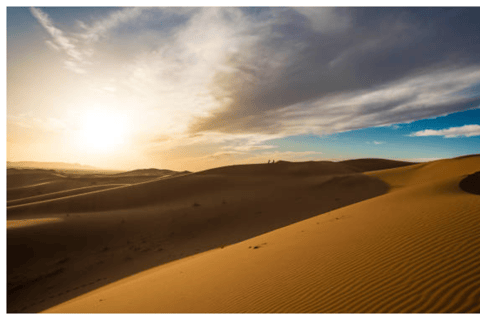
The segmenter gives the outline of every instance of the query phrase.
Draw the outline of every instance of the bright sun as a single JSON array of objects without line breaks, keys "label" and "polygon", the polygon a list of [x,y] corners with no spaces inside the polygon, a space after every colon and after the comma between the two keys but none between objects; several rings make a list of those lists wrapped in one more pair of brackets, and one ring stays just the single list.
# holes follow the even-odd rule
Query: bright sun
[{"label": "bright sun", "polygon": [[79,138],[81,144],[90,151],[97,152],[109,152],[114,151],[122,145],[128,137],[128,131],[126,117],[112,111],[95,109],[84,113],[80,120],[80,129],[78,138]]}]

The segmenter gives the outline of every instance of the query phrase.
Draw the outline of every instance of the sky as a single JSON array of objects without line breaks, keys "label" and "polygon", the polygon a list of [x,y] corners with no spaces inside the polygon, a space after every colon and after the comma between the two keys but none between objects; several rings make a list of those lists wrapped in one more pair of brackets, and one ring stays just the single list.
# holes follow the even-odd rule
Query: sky
[{"label": "sky", "polygon": [[78,163],[103,168],[127,170],[152,167],[164,169],[197,171],[220,166],[249,163],[265,163],[269,160],[304,161],[340,160],[366,157],[424,161],[478,153],[480,148],[480,8],[472,8],[272,7],[7,7],[7,161],[38,161]]}]

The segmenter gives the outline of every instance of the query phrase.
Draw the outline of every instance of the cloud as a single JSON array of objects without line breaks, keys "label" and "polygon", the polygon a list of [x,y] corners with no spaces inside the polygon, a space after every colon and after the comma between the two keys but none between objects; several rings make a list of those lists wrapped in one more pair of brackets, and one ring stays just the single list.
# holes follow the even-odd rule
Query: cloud
[{"label": "cloud", "polygon": [[76,73],[81,74],[85,74],[86,72],[86,70],[78,66],[80,65],[77,62],[69,60],[65,60],[67,61],[64,61],[64,66],[68,69]]},{"label": "cloud", "polygon": [[428,158],[415,158],[401,159],[397,159],[401,161],[418,162],[428,162],[432,161],[441,160],[442,158],[435,157],[432,157]]},{"label": "cloud", "polygon": [[[480,100],[480,95],[464,94],[462,90],[480,82],[480,61],[472,56],[462,61],[458,48],[448,46],[449,42],[439,38],[432,29],[406,19],[401,10],[394,11],[383,19],[379,16],[360,26],[359,18],[356,22],[358,28],[362,27],[362,37],[349,29],[356,25],[341,22],[343,27],[333,28],[338,32],[333,35],[328,32],[312,32],[312,28],[302,22],[301,15],[293,15],[286,9],[278,11],[275,17],[262,23],[240,16],[240,20],[247,20],[243,34],[253,33],[249,43],[237,41],[235,52],[230,53],[222,48],[223,38],[217,40],[215,56],[224,56],[223,69],[219,67],[222,59],[214,59],[218,63],[210,87],[218,106],[206,111],[208,115],[195,117],[189,126],[190,132],[195,133],[208,131],[239,134],[243,133],[284,134],[326,134],[377,126],[408,122],[472,108],[472,103]],[[335,21],[337,11],[328,9],[323,14]],[[343,15],[355,16],[356,10],[344,10]],[[425,48],[434,45],[438,48],[434,51]],[[300,12],[309,11],[301,7]]]},{"label": "cloud", "polygon": [[459,127],[452,127],[447,129],[435,130],[428,129],[416,132],[408,135],[412,137],[435,136],[444,136],[444,138],[467,137],[480,136],[480,125],[473,124],[475,125],[466,125]]},{"label": "cloud", "polygon": [[277,148],[277,146],[269,145],[245,145],[243,146],[227,146],[222,148],[225,149],[229,149],[239,151],[252,151],[265,150]]},{"label": "cloud", "polygon": [[326,7],[295,7],[292,9],[306,17],[312,29],[317,32],[328,33],[344,31],[346,29],[350,26],[350,21],[349,16],[340,14],[338,8]]},{"label": "cloud", "polygon": [[88,41],[95,42],[99,40],[100,38],[105,37],[108,32],[122,24],[126,23],[132,20],[139,18],[144,11],[148,9],[144,7],[136,7],[132,8],[123,8],[116,11],[110,13],[106,18],[96,21],[92,26],[88,26],[79,20],[79,25],[86,31],[80,36]]},{"label": "cloud", "polygon": [[140,7],[138,8],[123,8],[113,11],[106,17],[97,21],[90,26],[81,21],[77,21],[77,26],[82,30],[79,32],[66,32],[56,27],[54,23],[49,16],[45,12],[38,8],[30,8],[30,12],[50,35],[53,40],[46,40],[46,44],[53,49],[57,51],[62,51],[67,55],[68,60],[64,61],[64,66],[71,71],[81,74],[87,73],[85,67],[91,63],[90,59],[94,54],[93,44],[101,39],[106,38],[110,31],[138,18],[149,8]]},{"label": "cloud", "polygon": [[47,14],[38,8],[29,8],[32,14],[51,36],[53,40],[53,42],[49,40],[45,41],[48,45],[56,50],[61,50],[65,52],[69,58],[65,63],[66,67],[71,70],[78,73],[85,73],[85,71],[79,66],[84,60],[83,54],[78,49],[74,43],[73,39],[66,36],[63,31],[55,27],[54,24]]},{"label": "cloud", "polygon": [[273,108],[264,110],[263,114],[257,110],[249,114],[247,109],[241,114],[238,109],[228,109],[199,120],[193,124],[193,131],[211,130],[215,131],[245,133],[250,132],[296,134],[328,134],[376,126],[392,125],[398,123],[404,123],[469,109],[480,102],[480,96],[473,97],[462,95],[462,91],[476,83],[480,83],[480,65],[474,65],[467,68],[449,68],[431,71],[424,74],[411,76],[369,89],[329,94],[324,97],[294,104],[278,109]]},{"label": "cloud", "polygon": [[243,154],[240,152],[231,151],[225,152],[227,151],[221,152],[223,151],[219,152],[216,152],[212,154],[208,155],[204,157],[200,157],[199,160],[229,160],[238,155]]},{"label": "cloud", "polygon": [[382,141],[374,141],[372,142],[376,145],[384,144],[386,142]]},{"label": "cloud", "polygon": [[55,27],[49,17],[39,9],[32,8],[32,13],[52,36],[48,45],[67,53],[66,67],[78,73],[86,72],[87,63],[92,62],[101,67],[87,69],[100,75],[106,74],[115,79],[114,83],[99,83],[98,88],[116,88],[111,94],[128,96],[134,106],[148,110],[149,118],[156,121],[157,134],[178,137],[161,143],[165,148],[176,143],[210,143],[215,134],[234,151],[266,149],[262,142],[274,138],[302,134],[328,134],[376,126],[394,125],[447,114],[472,108],[480,102],[477,88],[480,83],[480,56],[472,54],[478,51],[470,33],[465,37],[456,36],[459,26],[466,28],[464,23],[454,24],[442,35],[435,30],[443,25],[443,17],[433,15],[426,23],[406,8],[373,9],[369,8],[235,8],[231,7],[177,8],[118,8],[92,23],[77,22],[78,32],[67,34]]},{"label": "cloud", "polygon": [[9,122],[13,124],[21,127],[26,129],[35,130],[39,130],[52,133],[59,133],[63,132],[69,128],[66,122],[62,120],[55,117],[48,117],[40,118],[33,116],[29,114],[22,114],[14,116],[10,114],[7,118]]}]

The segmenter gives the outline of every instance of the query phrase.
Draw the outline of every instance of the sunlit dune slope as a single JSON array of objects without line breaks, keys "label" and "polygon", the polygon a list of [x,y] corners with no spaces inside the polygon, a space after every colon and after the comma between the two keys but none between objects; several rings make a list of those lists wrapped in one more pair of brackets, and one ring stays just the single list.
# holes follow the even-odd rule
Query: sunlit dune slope
[{"label": "sunlit dune slope", "polygon": [[314,312],[480,312],[480,197],[460,189],[459,182],[480,167],[480,156],[443,160],[400,168],[371,172],[370,176],[382,179],[393,187],[388,193],[305,220],[224,248],[210,251],[158,267],[111,284],[45,311],[47,312],[287,312],[291,313]]},{"label": "sunlit dune slope", "polygon": [[[7,312],[38,312],[104,285],[158,265],[216,248],[233,244],[337,208],[383,194],[388,190],[387,184],[377,178],[358,173],[338,163],[317,163],[262,164],[238,174],[230,167],[106,190],[44,202],[7,208],[8,223],[23,226],[7,230]],[[37,224],[33,221],[15,221],[28,218],[43,219]],[[312,174],[308,174],[304,167],[312,169]],[[49,224],[47,218],[58,218]],[[276,174],[269,174],[270,170],[278,170]]]}]

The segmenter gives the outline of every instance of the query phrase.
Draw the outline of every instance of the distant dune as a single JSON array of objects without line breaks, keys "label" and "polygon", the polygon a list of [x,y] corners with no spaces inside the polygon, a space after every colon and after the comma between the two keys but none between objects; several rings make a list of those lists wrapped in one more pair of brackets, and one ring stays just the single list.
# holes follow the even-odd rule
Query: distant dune
[{"label": "distant dune", "polygon": [[187,174],[184,172],[179,172],[168,170],[149,169],[147,170],[138,170],[115,174],[106,174],[101,171],[91,171],[79,173],[76,171],[55,170],[22,168],[11,168],[7,170],[7,206],[57,198],[61,196],[74,195],[121,185],[129,185],[157,179],[163,177]]},{"label": "distant dune", "polygon": [[154,168],[150,169],[141,169],[124,172],[119,173],[115,174],[114,175],[118,177],[137,176],[154,176],[158,177],[165,176],[181,175],[191,173],[188,171],[179,172],[175,171],[162,169],[157,169]]},{"label": "distant dune", "polygon": [[205,312],[479,312],[480,278],[476,275],[480,267],[480,197],[462,190],[459,183],[480,168],[480,156],[415,164],[379,159],[361,159],[338,162],[325,161],[297,163],[281,161],[271,164],[230,166],[176,176],[162,176],[153,180],[76,194],[74,190],[42,195],[44,200],[18,205],[9,205],[7,211],[7,269],[7,312],[158,312],[162,313]]},{"label": "distant dune", "polygon": [[76,163],[52,162],[45,162],[27,161],[13,162],[7,161],[7,168],[26,168],[49,169],[64,169],[75,170],[73,169],[82,170],[96,170],[99,169],[92,166],[84,165]]}]

